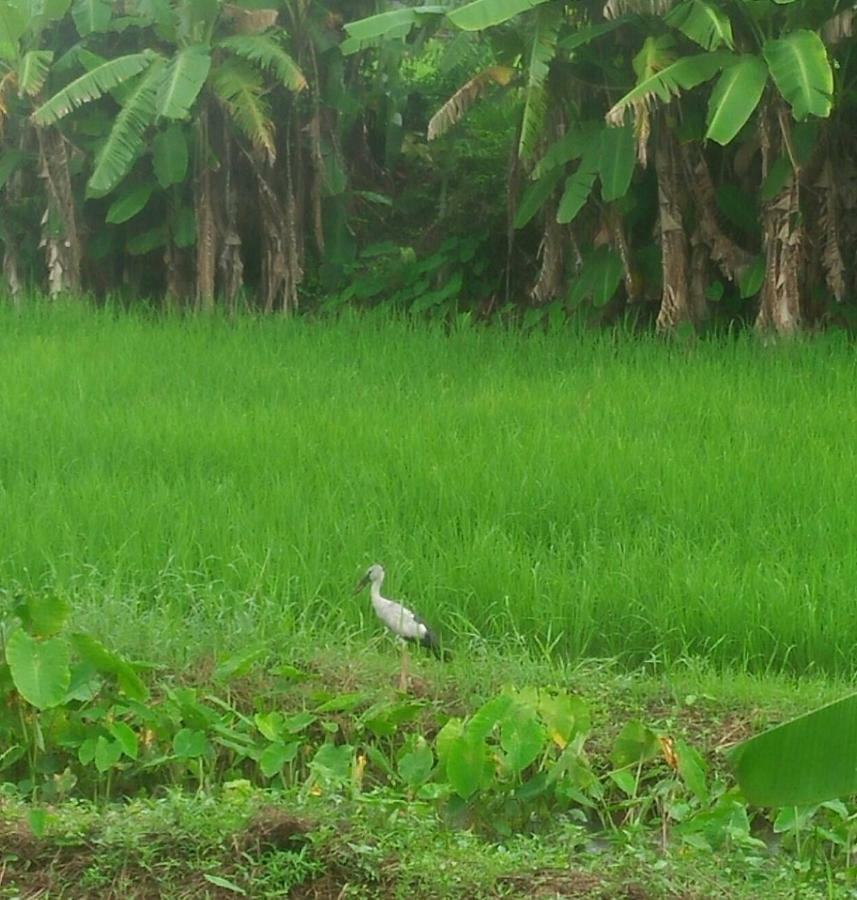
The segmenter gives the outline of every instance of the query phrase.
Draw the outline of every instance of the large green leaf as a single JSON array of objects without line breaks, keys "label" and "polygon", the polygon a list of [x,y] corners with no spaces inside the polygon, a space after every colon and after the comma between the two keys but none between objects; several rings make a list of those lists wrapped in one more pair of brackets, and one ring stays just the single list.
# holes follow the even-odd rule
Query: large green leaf
[{"label": "large green leaf", "polygon": [[459,796],[466,800],[478,790],[485,788],[492,782],[493,770],[487,746],[483,741],[466,733],[452,743],[446,755],[446,774],[450,785]]},{"label": "large green leaf", "polygon": [[609,246],[601,246],[586,256],[579,277],[573,284],[569,293],[569,301],[575,305],[589,297],[596,306],[602,306],[612,298],[623,276],[623,268],[621,259]]},{"label": "large green leaf", "polygon": [[273,160],[275,155],[274,126],[269,105],[264,97],[264,86],[259,72],[241,60],[232,59],[218,66],[212,80],[212,89],[226,107],[235,123],[255,147],[265,151],[269,159]]},{"label": "large green leaf", "polygon": [[110,132],[97,153],[94,169],[86,187],[90,196],[101,196],[113,190],[130,170],[144,148],[143,133],[154,120],[156,96],[163,77],[164,63],[159,57],[127,96],[122,108],[114,121]]},{"label": "large green leaf", "polygon": [[105,221],[111,224],[121,224],[136,216],[146,205],[153,191],[154,185],[148,181],[133,186],[114,200],[108,210]]},{"label": "large green leaf", "polygon": [[541,134],[548,100],[546,82],[552,60],[556,53],[556,43],[561,21],[561,11],[559,7],[549,7],[535,11],[535,24],[530,38],[525,76],[524,103],[518,153],[522,157],[530,157]]},{"label": "large green leaf", "polygon": [[150,50],[122,56],[106,62],[81,76],[59,91],[32,114],[37,124],[42,125],[51,124],[68,114],[73,109],[100,97],[117,85],[123,83],[146,69],[157,56]]},{"label": "large green leaf", "polygon": [[42,637],[51,637],[60,631],[67,621],[71,611],[69,603],[60,595],[52,593],[40,593],[28,596],[15,602],[15,612],[28,632],[32,635]]},{"label": "large green leaf", "polygon": [[563,195],[560,200],[557,212],[557,222],[564,224],[573,221],[588,199],[590,195],[595,178],[599,170],[600,158],[600,141],[597,135],[591,142],[584,153],[575,172],[566,179]]},{"label": "large green leaf", "polygon": [[724,69],[713,90],[709,101],[706,137],[724,145],[730,143],[745,124],[759,103],[767,80],[768,72],[763,60],[757,56],[741,56],[737,63]]},{"label": "large green leaf", "polygon": [[187,171],[189,158],[187,142],[184,132],[181,126],[174,124],[165,130],[157,134],[152,143],[153,165],[154,172],[159,184],[163,188],[182,182]]},{"label": "large green leaf", "polygon": [[629,126],[611,127],[605,128],[601,134],[599,166],[602,199],[608,203],[624,196],[630,185],[635,165],[635,150],[633,128]]},{"label": "large green leaf", "polygon": [[72,646],[80,658],[86,663],[100,673],[114,676],[122,692],[131,699],[143,702],[148,698],[148,690],[130,663],[121,656],[107,649],[96,639],[85,633],[73,633],[71,637]]},{"label": "large green leaf", "polygon": [[63,701],[70,683],[69,648],[65,640],[58,638],[39,641],[30,636],[27,632],[19,628],[11,634],[6,643],[6,658],[16,688],[23,698],[40,710],[58,705]]},{"label": "large green leaf", "polygon": [[501,24],[519,14],[542,4],[547,0],[473,0],[473,1],[449,13],[448,18],[454,25],[465,30],[480,30]]},{"label": "large green leaf", "polygon": [[25,152],[12,149],[0,155],[0,190],[3,187],[8,179],[23,162],[28,158]]},{"label": "large green leaf", "polygon": [[170,63],[163,81],[160,86],[156,101],[157,115],[166,118],[176,120],[186,119],[207,78],[211,65],[211,57],[204,47],[192,46],[180,51]]},{"label": "large green leaf", "polygon": [[101,32],[106,31],[110,23],[112,15],[112,5],[111,0],[74,0],[72,8],[72,17],[79,35],[85,37],[94,32]]},{"label": "large green leaf", "polygon": [[516,702],[504,716],[500,726],[500,744],[505,753],[505,762],[514,774],[519,774],[537,758],[544,747],[546,735],[544,727],[538,718],[535,709],[521,702]]},{"label": "large green leaf", "polygon": [[616,29],[630,22],[631,16],[620,16],[608,21],[578,28],[559,42],[559,47],[566,50],[572,50],[588,44],[595,39]]},{"label": "large green leaf", "polygon": [[745,797],[754,804],[766,806],[807,805],[857,794],[857,694],[856,693],[769,730],[740,744],[731,752],[730,759]]},{"label": "large green leaf", "polygon": [[665,18],[667,23],[683,32],[687,37],[707,50],[714,50],[723,45],[733,49],[733,39],[731,23],[728,17],[722,10],[705,0],[685,0],[673,8]]},{"label": "large green leaf", "polygon": [[833,76],[831,67],[823,41],[815,32],[803,29],[792,32],[782,39],[766,41],[762,49],[774,81],[783,96],[790,105],[795,118],[800,121],[810,115],[825,117],[830,114],[832,104]]},{"label": "large green leaf", "polygon": [[426,5],[418,7],[395,9],[361,19],[344,25],[348,37],[340,46],[340,51],[347,56],[381,40],[389,40],[407,37],[413,27],[422,18],[438,17],[446,13],[447,7],[440,5]]},{"label": "large green leaf", "polygon": [[51,63],[54,55],[52,51],[44,50],[33,50],[28,52],[22,57],[18,67],[18,85],[19,93],[32,97],[39,93],[44,85],[48,75]]},{"label": "large green leaf", "polygon": [[236,35],[223,39],[219,45],[229,50],[234,54],[273,72],[285,87],[296,92],[304,89],[307,84],[305,76],[295,61],[272,36],[265,34]]},{"label": "large green leaf", "polygon": [[606,117],[609,122],[620,123],[627,107],[634,103],[650,101],[656,99],[668,104],[672,96],[677,95],[683,90],[691,89],[712,78],[715,73],[734,59],[732,54],[725,52],[713,52],[682,58],[662,69],[646,77],[611,108]]},{"label": "large green leaf", "polygon": [[540,209],[562,176],[564,171],[560,166],[550,170],[536,182],[530,185],[524,193],[515,215],[513,224],[516,229],[524,227]]},{"label": "large green leaf", "polygon": [[13,61],[18,57],[18,41],[25,32],[27,25],[27,20],[23,13],[14,4],[7,2],[0,2],[0,58]]}]

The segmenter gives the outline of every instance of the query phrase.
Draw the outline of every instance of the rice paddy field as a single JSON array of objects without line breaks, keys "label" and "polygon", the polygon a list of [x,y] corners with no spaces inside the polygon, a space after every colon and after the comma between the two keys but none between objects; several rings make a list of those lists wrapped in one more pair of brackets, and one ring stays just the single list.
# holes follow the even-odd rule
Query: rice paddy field
[{"label": "rice paddy field", "polygon": [[454,649],[520,647],[552,659],[610,658],[623,669],[700,657],[719,670],[851,676],[857,627],[857,352],[837,334],[767,347],[748,336],[685,344],[619,333],[519,333],[462,324],[451,329],[366,316],[333,321],[157,318],[89,308],[35,305],[24,312],[0,311],[0,583],[10,595],[18,589],[54,590],[71,601],[76,622],[123,652],[173,669],[249,646],[264,646],[283,659],[294,644],[361,648],[380,634],[365,595],[352,598],[351,589],[367,565],[378,560],[387,568],[387,593],[413,604]]},{"label": "rice paddy field", "polygon": [[[646,898],[854,897],[857,813],[853,798],[804,808],[755,806],[741,794],[731,750],[753,734],[853,691],[857,569],[857,354],[846,336],[833,334],[768,345],[746,335],[677,342],[617,330],[524,332],[461,322],[447,327],[368,314],[321,320],[165,316],[34,299],[19,311],[0,307],[0,770],[0,897],[385,898],[610,897]],[[412,655],[409,682],[400,681],[400,655],[355,584],[373,561],[386,566],[385,595],[405,600],[437,629],[451,660]],[[770,771],[813,770],[772,754]],[[827,743],[847,751],[847,727]]]}]

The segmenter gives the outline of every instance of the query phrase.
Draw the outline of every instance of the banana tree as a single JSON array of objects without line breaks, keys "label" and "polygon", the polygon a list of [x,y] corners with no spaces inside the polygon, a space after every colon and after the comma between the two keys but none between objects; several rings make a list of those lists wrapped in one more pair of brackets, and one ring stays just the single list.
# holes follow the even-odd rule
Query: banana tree
[{"label": "banana tree", "polygon": [[[168,273],[175,269],[177,236],[186,246],[187,218],[177,185],[183,185],[190,158],[193,164],[193,219],[195,223],[195,298],[199,308],[211,308],[218,287],[232,302],[242,284],[241,241],[237,224],[236,161],[243,153],[260,173],[272,168],[277,152],[269,92],[283,90],[293,94],[305,88],[306,79],[284,45],[286,35],[277,25],[276,9],[247,9],[217,0],[190,0],[175,7],[139,0],[131,8],[142,28],[138,39],[143,48],[104,59],[91,53],[80,58],[89,69],[36,109],[33,118],[40,126],[55,123],[77,108],[112,93],[120,108],[98,151],[87,184],[88,197],[97,198],[116,192],[117,198],[108,211],[108,221],[119,225],[141,214],[156,188],[172,189],[176,199],[167,228],[162,224],[139,236],[138,247],[149,251],[165,245]],[[129,179],[143,155],[152,155],[155,172]],[[166,43],[174,47],[170,56],[149,47]]]},{"label": "banana tree", "polygon": [[[19,218],[27,203],[24,178],[33,172],[20,170],[35,159],[44,184],[47,203],[42,218],[42,241],[47,268],[49,292],[53,295],[78,289],[80,285],[82,246],[66,141],[58,128],[28,126],[27,116],[40,96],[49,78],[55,54],[52,44],[57,36],[57,23],[63,19],[71,0],[4,0],[0,5],[0,191],[5,192],[5,209],[0,230],[4,247],[3,270],[7,286],[14,297],[23,286],[25,262],[22,253],[24,223]],[[11,127],[4,127],[7,116],[11,121]]]},{"label": "banana tree", "polygon": [[[670,9],[643,44],[651,59],[638,73],[637,85],[609,109],[608,122],[623,122],[626,112],[632,109],[641,148],[646,145],[653,106],[665,115],[673,98],[718,78],[708,97],[704,138],[725,146],[747,139],[760,146],[763,206],[762,233],[764,260],[757,328],[787,333],[800,326],[802,269],[806,240],[800,205],[801,172],[805,161],[795,149],[794,124],[831,115],[834,74],[826,48],[815,29],[836,4],[761,3],[738,0],[716,3],[705,0],[683,0]],[[666,265],[668,238],[662,223],[671,220],[673,233],[683,233],[678,208],[667,203],[661,210],[665,289],[660,326],[669,328],[692,317],[687,296],[687,279],[678,267]],[[741,263],[741,254],[718,248],[708,235],[709,248],[729,278],[740,277],[748,268]],[[669,160],[659,169],[659,182],[663,176],[678,181],[678,166]],[[660,130],[656,153],[676,152]],[[686,52],[692,43],[705,52]],[[669,304],[668,293],[676,294]]]}]

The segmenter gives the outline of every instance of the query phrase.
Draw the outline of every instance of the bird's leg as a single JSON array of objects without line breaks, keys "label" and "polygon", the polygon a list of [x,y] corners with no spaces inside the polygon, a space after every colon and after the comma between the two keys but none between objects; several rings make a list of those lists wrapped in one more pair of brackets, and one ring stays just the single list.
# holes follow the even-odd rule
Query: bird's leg
[{"label": "bird's leg", "polygon": [[403,640],[401,642],[401,661],[399,685],[399,690],[402,692],[407,692],[408,688],[408,651],[407,642]]}]

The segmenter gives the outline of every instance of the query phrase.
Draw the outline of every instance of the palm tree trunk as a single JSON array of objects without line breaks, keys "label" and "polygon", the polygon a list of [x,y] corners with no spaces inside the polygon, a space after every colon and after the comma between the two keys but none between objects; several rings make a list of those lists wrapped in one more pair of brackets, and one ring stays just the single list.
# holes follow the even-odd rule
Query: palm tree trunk
[{"label": "palm tree trunk", "polygon": [[690,262],[689,243],[683,220],[685,201],[684,182],[677,142],[663,114],[659,118],[655,141],[655,167],[658,185],[659,219],[663,283],[661,305],[657,320],[657,328],[662,331],[670,331],[685,323],[696,324],[701,312],[690,296]]},{"label": "palm tree trunk", "polygon": [[43,222],[42,246],[45,250],[48,273],[49,292],[51,296],[80,290],[82,249],[78,226],[67,153],[64,137],[56,128],[36,128],[38,141],[41,174],[45,182],[48,203]]},{"label": "palm tree trunk", "polygon": [[195,297],[197,309],[208,311],[214,310],[215,290],[215,278],[218,243],[213,191],[213,175],[209,162],[209,141],[208,110],[202,110],[197,123],[197,141],[195,165],[196,175],[194,182],[194,206],[196,221],[196,280]]},{"label": "palm tree trunk", "polygon": [[[800,216],[799,193],[800,180],[799,169],[793,159],[794,168],[781,190],[765,204],[763,214],[763,237],[766,259],[766,269],[756,327],[760,331],[772,330],[782,334],[792,333],[799,329],[801,322],[801,276],[803,265],[804,236]],[[790,131],[787,116],[779,103],[771,110],[765,110],[761,119],[762,177],[766,177],[773,161],[784,152],[790,153]]]}]

